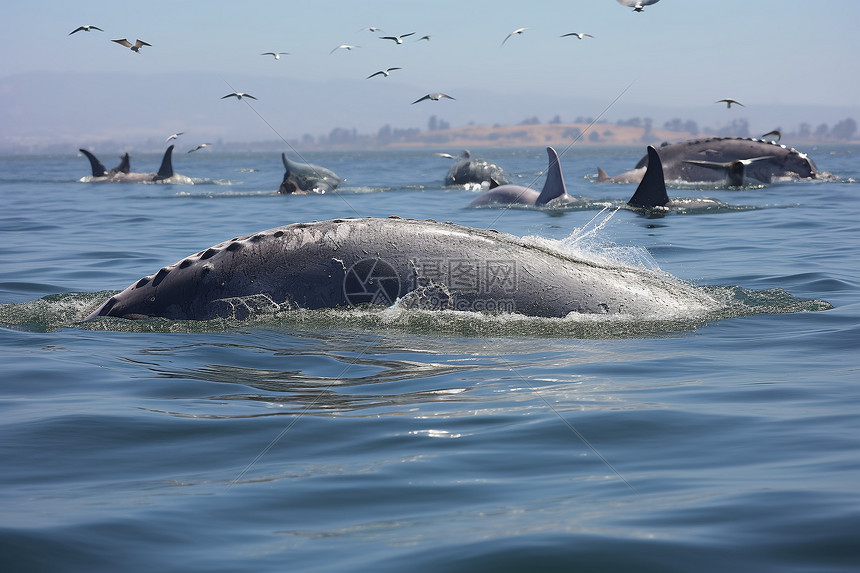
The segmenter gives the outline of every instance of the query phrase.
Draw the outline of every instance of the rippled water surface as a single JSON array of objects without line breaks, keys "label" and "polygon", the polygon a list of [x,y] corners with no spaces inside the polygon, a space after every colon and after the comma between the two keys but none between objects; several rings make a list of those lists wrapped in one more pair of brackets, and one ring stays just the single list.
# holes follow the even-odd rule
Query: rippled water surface
[{"label": "rippled water surface", "polygon": [[[835,180],[785,183],[742,190],[670,189],[670,196],[718,199],[729,207],[675,212],[655,219],[613,208],[633,194],[634,186],[594,183],[598,165],[611,174],[629,170],[644,152],[637,148],[574,148],[561,157],[569,193],[589,199],[584,206],[552,209],[466,209],[476,192],[441,185],[450,163],[426,151],[318,153],[306,158],[347,178],[339,194],[284,196],[274,193],[283,175],[279,154],[196,154],[175,158],[175,170],[194,179],[195,185],[103,184],[81,182],[89,167],[83,156],[0,157],[0,359],[0,484],[0,552],[4,570],[319,571],[572,571],[856,571],[860,566],[860,435],[857,351],[860,346],[860,186],[860,155],[851,145],[805,149]],[[552,319],[402,309],[279,313],[245,321],[78,321],[111,294],[181,258],[233,237],[295,222],[344,217],[389,215],[446,221],[536,238],[604,260],[661,271],[690,282],[721,303],[717,312],[639,319],[599,316]],[[546,151],[537,149],[471,150],[500,165],[521,184],[542,185]],[[132,154],[132,170],[156,170],[160,156]],[[109,168],[115,163],[111,150],[94,150]]]}]

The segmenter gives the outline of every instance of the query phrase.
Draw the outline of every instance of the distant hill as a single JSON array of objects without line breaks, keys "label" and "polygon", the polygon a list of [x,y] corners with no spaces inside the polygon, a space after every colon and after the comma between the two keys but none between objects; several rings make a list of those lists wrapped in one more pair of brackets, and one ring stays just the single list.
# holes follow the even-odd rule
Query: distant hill
[{"label": "distant hill", "polygon": [[[537,91],[501,98],[491,89],[458,91],[456,102],[427,102],[411,105],[421,91],[412,85],[391,83],[382,91],[375,82],[302,82],[291,78],[248,75],[230,78],[238,85],[249,86],[259,100],[253,102],[253,110],[244,102],[220,99],[228,91],[220,75],[207,72],[152,74],[51,73],[35,72],[0,78],[0,154],[71,153],[82,147],[113,152],[156,152],[164,149],[166,136],[181,131],[186,133],[178,148],[208,142],[223,150],[284,149],[282,137],[298,149],[347,149],[354,148],[506,146],[581,145],[640,145],[710,134],[758,136],[774,128],[782,130],[782,143],[789,145],[856,142],[859,132],[844,129],[851,117],[860,118],[860,108],[799,105],[752,105],[735,111],[710,102],[694,108],[644,106],[632,99],[622,99],[608,107],[605,101],[580,100],[567,94]],[[601,120],[589,128],[592,116]]]},{"label": "distant hill", "polygon": [[381,146],[412,147],[422,147],[435,146],[458,147],[562,146],[574,143],[578,145],[643,145],[665,141],[674,141],[693,137],[689,133],[664,130],[646,130],[640,127],[620,126],[604,123],[590,125],[584,123],[552,124],[501,126],[473,125],[442,130],[425,131]]}]

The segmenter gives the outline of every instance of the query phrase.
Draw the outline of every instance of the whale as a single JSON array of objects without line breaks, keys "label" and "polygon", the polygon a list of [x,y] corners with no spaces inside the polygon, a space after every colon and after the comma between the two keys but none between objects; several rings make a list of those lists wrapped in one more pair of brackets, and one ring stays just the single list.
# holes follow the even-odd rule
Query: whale
[{"label": "whale", "polygon": [[444,179],[445,186],[464,185],[502,185],[510,183],[502,168],[481,158],[473,158],[469,150],[462,150],[458,160],[449,170]]},{"label": "whale", "polygon": [[[723,137],[700,138],[671,144],[665,143],[657,150],[662,161],[664,177],[668,181],[684,183],[713,183],[729,187],[738,187],[746,185],[768,184],[778,180],[819,178],[821,174],[812,159],[800,151],[775,142],[748,138]],[[598,182],[639,183],[646,172],[649,157],[647,153],[631,171],[612,177],[608,176],[603,169],[598,168]]]},{"label": "whale", "polygon": [[558,153],[551,147],[547,147],[548,163],[546,179],[540,192],[534,189],[513,184],[495,186],[491,184],[491,188],[474,199],[468,206],[473,207],[491,206],[500,204],[509,205],[516,204],[521,205],[542,206],[556,199],[573,200],[567,193],[562,173]]},{"label": "whale", "polygon": [[285,170],[282,182],[279,187],[278,192],[284,194],[324,193],[334,191],[342,181],[340,177],[330,170],[320,166],[292,161],[287,158],[285,153],[282,153],[282,160]]},{"label": "whale", "polygon": [[130,161],[128,153],[124,154],[122,161],[117,167],[107,171],[104,166],[94,154],[84,149],[79,149],[89,160],[91,167],[92,177],[86,178],[86,182],[103,182],[140,183],[151,182],[181,184],[189,184],[194,183],[189,177],[175,173],[172,164],[172,153],[175,145],[170,145],[164,153],[159,170],[155,173],[136,173],[130,172]]},{"label": "whale", "polygon": [[539,242],[499,232],[428,220],[371,217],[296,223],[234,238],[198,252],[142,278],[98,306],[84,320],[111,317],[134,320],[158,317],[175,320],[245,319],[249,317],[300,309],[399,307],[413,309],[508,313],[540,317],[564,317],[572,313],[653,315],[694,303],[710,308],[713,299],[700,288],[655,269],[589,260]]}]

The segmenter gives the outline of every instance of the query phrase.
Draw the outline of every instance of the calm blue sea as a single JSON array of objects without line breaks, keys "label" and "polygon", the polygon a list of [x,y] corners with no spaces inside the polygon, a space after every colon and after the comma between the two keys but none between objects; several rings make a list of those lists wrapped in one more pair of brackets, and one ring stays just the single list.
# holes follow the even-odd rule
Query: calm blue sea
[{"label": "calm blue sea", "polygon": [[[647,218],[625,210],[465,209],[475,192],[441,187],[450,162],[426,150],[310,153],[305,157],[348,179],[339,194],[288,197],[275,194],[283,173],[279,153],[219,154],[214,148],[174,157],[176,171],[196,179],[192,186],[81,183],[90,170],[82,155],[1,157],[0,165],[0,568],[4,571],[667,571],[846,572],[860,569],[860,146],[803,148],[835,181],[784,183],[746,191],[671,189],[672,196],[706,196],[749,208]],[[358,215],[427,218],[577,244],[587,252],[665,271],[700,286],[728,289],[748,310],[703,319],[654,321],[645,324],[603,317],[574,321],[402,311],[375,317],[338,310],[243,322],[77,321],[106,297],[162,267],[229,238],[290,223]],[[596,184],[597,166],[614,175],[632,168],[645,149],[572,147],[561,158],[569,192],[610,203],[630,197],[635,186]],[[541,185],[547,157],[542,148],[471,150],[500,165],[520,183]],[[159,154],[132,154],[133,171],[156,171]],[[118,163],[119,150],[94,149],[108,168]]]}]

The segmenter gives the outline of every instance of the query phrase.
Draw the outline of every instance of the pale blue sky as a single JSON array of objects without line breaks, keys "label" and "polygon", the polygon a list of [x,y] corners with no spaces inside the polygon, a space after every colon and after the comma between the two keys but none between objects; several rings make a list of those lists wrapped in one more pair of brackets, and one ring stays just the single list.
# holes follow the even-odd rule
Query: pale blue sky
[{"label": "pale blue sky", "polygon": [[[663,0],[638,14],[612,0],[468,1],[246,1],[158,0],[119,2],[49,0],[5,3],[0,9],[5,25],[0,40],[0,80],[34,72],[96,73],[101,77],[93,89],[104,90],[112,74],[122,73],[150,77],[163,72],[206,73],[218,81],[191,86],[161,86],[163,108],[194,98],[204,110],[224,111],[219,98],[230,91],[225,82],[259,97],[259,111],[300,130],[321,133],[340,125],[366,131],[390,121],[396,127],[425,127],[427,115],[450,117],[451,124],[508,122],[508,117],[490,118],[490,111],[507,108],[523,117],[535,115],[545,121],[560,112],[565,120],[597,114],[633,82],[618,104],[621,116],[650,115],[658,107],[684,116],[701,111],[700,122],[711,121],[719,107],[712,102],[727,96],[742,101],[748,118],[772,105],[857,108],[860,70],[855,53],[860,4],[857,0]],[[136,54],[109,41],[121,37],[144,40],[154,45]],[[433,90],[452,94],[458,101],[425,102],[410,108],[411,101]],[[380,26],[386,34],[417,33],[399,45],[360,28]],[[134,109],[137,97],[118,84],[113,98],[125,98]],[[364,79],[377,70],[394,66],[403,67],[386,78]],[[67,34],[82,24],[95,24],[106,32]],[[279,61],[258,55],[266,50],[291,52]],[[361,50],[329,52],[338,44],[360,44]],[[547,98],[571,104],[569,109],[548,109]],[[566,32],[588,32],[595,38],[559,38]],[[500,46],[506,35],[520,26],[529,28]],[[11,105],[8,94],[0,94],[0,105]],[[424,34],[432,35],[430,42],[415,39]]]}]

